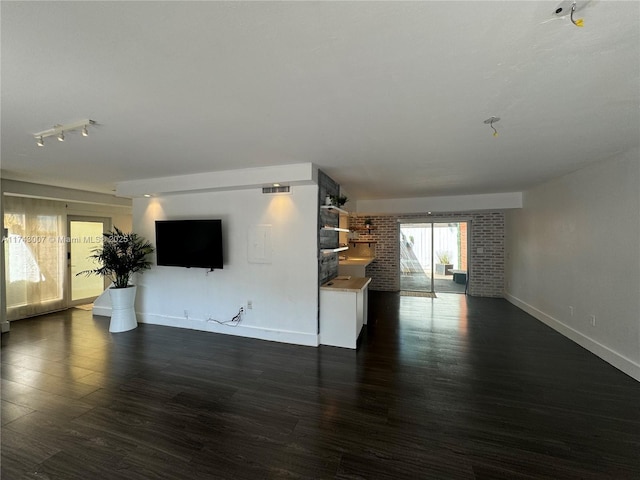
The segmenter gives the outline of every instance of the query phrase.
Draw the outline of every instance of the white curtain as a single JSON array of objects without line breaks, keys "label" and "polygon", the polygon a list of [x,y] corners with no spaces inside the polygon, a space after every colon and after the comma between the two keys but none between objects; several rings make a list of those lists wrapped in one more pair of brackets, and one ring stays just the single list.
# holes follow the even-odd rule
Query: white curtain
[{"label": "white curtain", "polygon": [[65,204],[61,202],[10,196],[3,197],[5,235],[4,242],[7,319],[14,320],[65,308],[64,287],[66,266],[65,219]]}]

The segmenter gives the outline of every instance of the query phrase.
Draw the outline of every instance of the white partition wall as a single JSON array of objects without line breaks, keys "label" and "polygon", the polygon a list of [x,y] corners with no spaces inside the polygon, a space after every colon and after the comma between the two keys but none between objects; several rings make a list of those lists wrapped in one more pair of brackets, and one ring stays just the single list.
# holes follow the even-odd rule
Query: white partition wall
[{"label": "white partition wall", "polygon": [[[317,263],[317,185],[291,186],[291,193],[284,195],[266,195],[258,188],[229,191],[177,194],[133,200],[134,231],[155,242],[155,221],[169,219],[221,219],[223,232],[224,268],[210,272],[205,269],[157,266],[137,277],[138,292],[137,309],[139,321],[306,345],[317,346],[318,296]],[[241,305],[246,309],[239,327],[221,325],[215,321],[228,321],[237,314]],[[269,241],[262,245],[255,245],[257,232],[269,232]]]}]

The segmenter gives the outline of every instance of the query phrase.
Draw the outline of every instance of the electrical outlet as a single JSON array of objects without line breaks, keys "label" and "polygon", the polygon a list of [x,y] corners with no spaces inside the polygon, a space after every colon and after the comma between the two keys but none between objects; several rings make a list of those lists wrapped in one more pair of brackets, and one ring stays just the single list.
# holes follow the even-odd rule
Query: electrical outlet
[{"label": "electrical outlet", "polygon": [[570,316],[573,317],[574,315],[574,307],[572,306],[570,306],[568,307]]},{"label": "electrical outlet", "polygon": [[591,325],[592,326],[596,326],[596,316],[594,315],[590,315],[589,317],[589,321]]},{"label": "electrical outlet", "polygon": [[248,300],[247,303],[247,309],[252,309],[252,300]]}]

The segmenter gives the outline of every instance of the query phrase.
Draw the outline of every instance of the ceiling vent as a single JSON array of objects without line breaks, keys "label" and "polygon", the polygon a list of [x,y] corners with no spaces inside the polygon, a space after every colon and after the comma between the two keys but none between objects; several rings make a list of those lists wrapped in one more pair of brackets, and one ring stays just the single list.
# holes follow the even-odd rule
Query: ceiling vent
[{"label": "ceiling vent", "polygon": [[268,187],[263,187],[262,189],[262,193],[265,194],[275,194],[290,193],[290,186],[272,186]]}]

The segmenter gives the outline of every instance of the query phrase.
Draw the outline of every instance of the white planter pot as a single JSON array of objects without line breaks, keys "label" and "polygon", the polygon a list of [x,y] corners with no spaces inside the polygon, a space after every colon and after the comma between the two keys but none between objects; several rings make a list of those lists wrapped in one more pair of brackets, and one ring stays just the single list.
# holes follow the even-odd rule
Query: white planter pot
[{"label": "white planter pot", "polygon": [[134,306],[137,286],[130,286],[126,288],[110,288],[109,290],[112,306],[111,320],[110,324],[109,331],[113,333],[124,332],[137,328],[137,321]]}]

